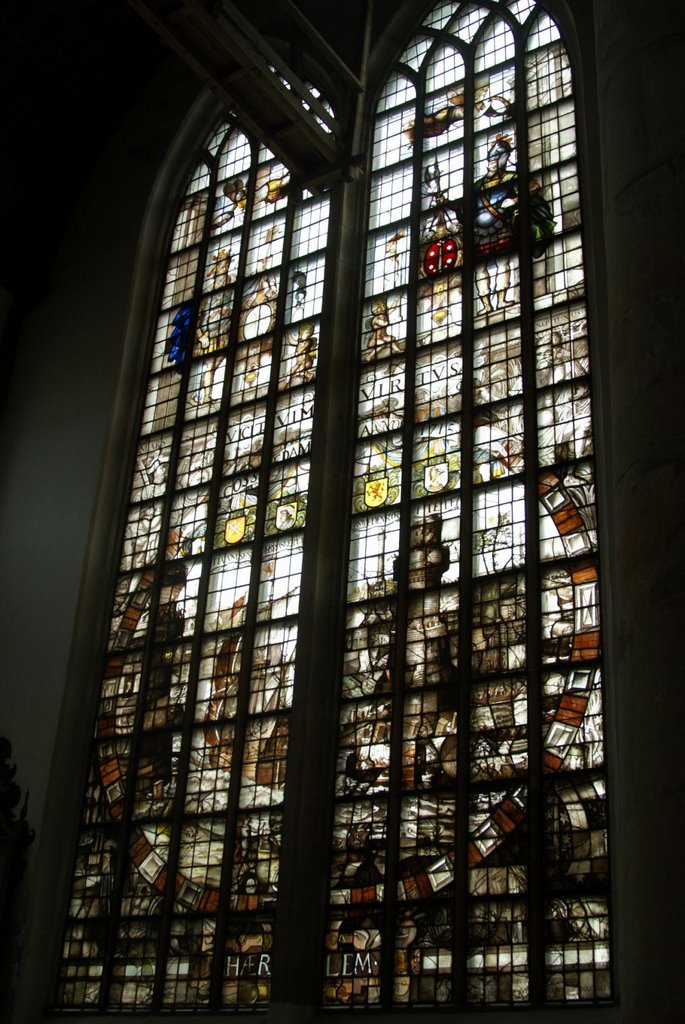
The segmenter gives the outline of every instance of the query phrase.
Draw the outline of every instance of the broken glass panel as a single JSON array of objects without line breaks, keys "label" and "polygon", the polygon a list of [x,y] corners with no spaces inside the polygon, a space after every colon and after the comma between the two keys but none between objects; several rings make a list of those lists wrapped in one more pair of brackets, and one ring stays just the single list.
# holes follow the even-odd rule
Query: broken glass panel
[{"label": "broken glass panel", "polygon": [[301,533],[295,534],[264,544],[257,605],[257,618],[262,621],[296,614],[299,606],[303,543]]},{"label": "broken glass panel", "polygon": [[394,567],[398,556],[399,536],[399,515],[395,512],[372,515],[354,521],[352,534],[348,580],[348,598],[352,601],[365,601],[371,598],[388,596],[394,593],[397,585],[394,576]]},{"label": "broken glass panel", "polygon": [[385,802],[357,798],[338,804],[335,813],[331,874],[332,904],[344,904],[352,911],[357,904],[369,904],[371,911],[376,901],[382,899],[384,888],[386,818],[387,811]]},{"label": "broken glass panel", "polygon": [[[144,1007],[149,1004],[152,995],[156,962],[156,949],[159,938],[159,921],[147,919],[122,922],[118,932],[112,970],[112,979],[110,989],[110,1006],[115,1007],[119,1005],[133,1009]],[[136,964],[135,975],[131,972],[129,966],[132,962]]]},{"label": "broken glass panel", "polygon": [[389,781],[390,737],[390,724],[391,704],[365,701],[347,702],[341,714],[338,748],[337,791],[340,795],[366,795],[387,790]]},{"label": "broken glass panel", "polygon": [[548,890],[564,891],[570,885],[576,888],[589,888],[608,881],[607,815],[605,782],[602,776],[585,775],[572,781],[566,777],[548,780],[545,793],[546,848],[545,861]]},{"label": "broken glass panel", "polygon": [[248,911],[268,910],[275,905],[278,886],[278,869],[281,843],[282,817],[280,812],[272,808],[267,811],[243,813],[239,815],[236,833],[237,841],[231,885],[231,906],[237,910]]},{"label": "broken glass panel", "polygon": [[158,549],[161,526],[162,507],[161,502],[134,505],[130,508],[126,524],[124,541],[120,571],[125,572],[135,568],[142,568],[154,562]]}]

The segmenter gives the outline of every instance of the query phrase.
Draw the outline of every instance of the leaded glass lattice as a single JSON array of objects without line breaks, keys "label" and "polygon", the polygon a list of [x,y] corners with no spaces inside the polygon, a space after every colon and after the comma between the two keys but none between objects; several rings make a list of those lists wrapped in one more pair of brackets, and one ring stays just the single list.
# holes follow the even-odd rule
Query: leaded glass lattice
[{"label": "leaded glass lattice", "polygon": [[328,198],[297,194],[283,165],[230,121],[213,131],[191,176],[173,227],[161,295],[114,598],[58,986],[57,1005],[63,1009],[123,1011],[241,1009],[268,1004],[283,801],[296,656],[297,629],[328,224]]},{"label": "leaded glass lattice", "polygon": [[346,616],[323,998],[329,1007],[490,1006],[596,1001],[610,998],[607,855],[596,518],[583,243],[571,68],[555,23],[533,0],[438,4],[405,50],[380,95],[373,130]]}]

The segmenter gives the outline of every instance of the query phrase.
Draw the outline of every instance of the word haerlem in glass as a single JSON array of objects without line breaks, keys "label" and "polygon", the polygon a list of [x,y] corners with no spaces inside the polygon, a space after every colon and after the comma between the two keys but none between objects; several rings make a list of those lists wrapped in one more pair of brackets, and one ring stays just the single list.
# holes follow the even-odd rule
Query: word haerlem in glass
[{"label": "word haerlem in glass", "polygon": [[346,636],[340,686],[340,712],[323,987],[323,1004],[330,1007],[484,1006],[592,1002],[610,999],[608,867],[596,514],[586,301],[572,72],[557,25],[535,0],[438,3],[396,63],[382,90],[373,126],[364,304],[360,330],[357,424],[349,546]]},{"label": "word haerlem in glass", "polygon": [[161,295],[99,695],[89,777],[82,812],[56,1002],[61,1009],[106,1010],[236,1009],[265,1006],[269,1001],[274,913],[277,898],[282,813],[294,675],[328,223],[328,199],[295,190],[286,168],[229,120],[211,134],[191,175],[173,227]]}]

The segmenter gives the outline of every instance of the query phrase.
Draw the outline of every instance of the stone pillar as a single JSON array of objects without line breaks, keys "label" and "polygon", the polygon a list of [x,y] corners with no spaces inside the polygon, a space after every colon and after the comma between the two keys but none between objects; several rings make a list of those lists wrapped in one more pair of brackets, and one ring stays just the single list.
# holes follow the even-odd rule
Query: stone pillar
[{"label": "stone pillar", "polygon": [[606,609],[609,622],[610,752],[614,773],[612,813],[616,860],[614,934],[618,966],[618,989],[624,1024],[656,1024],[685,1019],[685,988],[682,981],[685,788],[683,722],[685,703],[683,592],[685,584],[685,250],[685,120],[682,109],[685,57],[685,5],[667,0],[596,0],[594,5],[603,196],[601,201],[606,251],[606,332],[597,339],[603,355],[605,506],[604,550],[609,556]]}]

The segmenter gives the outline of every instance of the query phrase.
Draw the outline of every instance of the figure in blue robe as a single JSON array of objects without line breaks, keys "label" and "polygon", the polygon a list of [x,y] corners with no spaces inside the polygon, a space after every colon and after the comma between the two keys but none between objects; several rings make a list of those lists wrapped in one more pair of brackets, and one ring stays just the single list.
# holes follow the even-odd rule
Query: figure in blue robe
[{"label": "figure in blue robe", "polygon": [[180,306],[172,321],[173,330],[167,342],[166,350],[167,362],[173,365],[176,370],[181,374],[190,346],[190,327],[192,311],[192,301],[187,301]]}]

